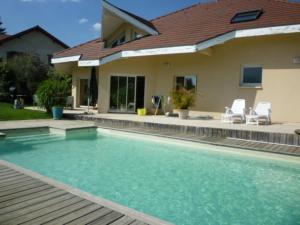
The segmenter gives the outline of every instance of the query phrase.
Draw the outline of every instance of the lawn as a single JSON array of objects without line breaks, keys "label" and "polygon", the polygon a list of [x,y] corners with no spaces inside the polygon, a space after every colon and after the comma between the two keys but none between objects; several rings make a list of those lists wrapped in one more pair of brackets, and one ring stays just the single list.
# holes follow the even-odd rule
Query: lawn
[{"label": "lawn", "polygon": [[9,120],[21,120],[40,119],[47,119],[51,118],[51,115],[47,114],[46,112],[38,111],[23,109],[13,109],[11,104],[5,103],[0,102],[0,121]]}]

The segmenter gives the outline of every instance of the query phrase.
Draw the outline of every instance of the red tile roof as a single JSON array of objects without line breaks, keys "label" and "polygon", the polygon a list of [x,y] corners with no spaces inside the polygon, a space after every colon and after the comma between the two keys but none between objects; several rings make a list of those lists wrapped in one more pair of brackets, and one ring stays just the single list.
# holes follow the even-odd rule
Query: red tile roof
[{"label": "red tile roof", "polygon": [[[82,60],[100,59],[111,54],[125,50],[134,50],[190,45],[194,45],[232,31],[236,30],[268,27],[284,25],[300,24],[300,4],[288,2],[283,0],[220,0],[217,2],[196,4],[190,7],[162,16],[150,21],[160,34],[155,36],[149,36],[133,41],[124,44],[110,49],[104,49],[103,44],[100,39],[95,40],[55,54],[55,58],[77,55],[82,55]],[[254,21],[230,24],[230,22],[233,16],[239,12],[249,11],[258,9],[263,9],[264,12],[260,18]]]}]

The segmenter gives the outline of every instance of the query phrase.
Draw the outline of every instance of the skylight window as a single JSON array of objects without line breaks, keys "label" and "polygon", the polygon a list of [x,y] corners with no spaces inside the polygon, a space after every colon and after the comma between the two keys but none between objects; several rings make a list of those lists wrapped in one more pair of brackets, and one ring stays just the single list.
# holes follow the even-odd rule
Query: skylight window
[{"label": "skylight window", "polygon": [[251,21],[256,20],[262,15],[263,11],[262,9],[258,10],[242,12],[238,13],[232,18],[231,23],[237,23]]}]

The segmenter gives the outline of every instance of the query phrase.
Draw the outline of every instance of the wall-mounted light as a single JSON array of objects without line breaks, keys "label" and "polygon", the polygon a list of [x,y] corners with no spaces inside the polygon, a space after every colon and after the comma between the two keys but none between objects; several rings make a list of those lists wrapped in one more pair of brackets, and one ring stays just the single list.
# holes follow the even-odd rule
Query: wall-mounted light
[{"label": "wall-mounted light", "polygon": [[170,68],[171,64],[169,62],[165,62],[162,64],[168,68]]},{"label": "wall-mounted light", "polygon": [[296,56],[298,57],[294,57],[293,62],[295,64],[300,64],[300,56]]}]

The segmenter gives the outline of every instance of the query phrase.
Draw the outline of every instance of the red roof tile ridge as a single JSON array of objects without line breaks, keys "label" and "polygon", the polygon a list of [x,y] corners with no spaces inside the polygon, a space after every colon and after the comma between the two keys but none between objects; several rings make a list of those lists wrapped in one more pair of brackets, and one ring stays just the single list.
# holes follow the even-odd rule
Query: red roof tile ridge
[{"label": "red roof tile ridge", "polygon": [[212,0],[214,1],[206,2],[199,2],[187,7],[171,12],[161,16],[155,18],[151,20],[150,21],[150,22],[154,22],[155,21],[171,15],[176,14],[189,9],[196,7],[200,5],[206,6],[209,5],[214,4],[219,2],[221,0]]},{"label": "red roof tile ridge", "polygon": [[300,2],[293,2],[289,0],[274,0],[272,1],[285,3],[289,4],[293,4],[300,5]]},{"label": "red roof tile ridge", "polygon": [[91,40],[80,44],[67,49],[62,50],[55,53],[55,55],[59,55],[59,54],[63,53],[72,49],[75,49],[88,44],[93,43],[91,42],[101,41],[101,38],[96,38]]}]

